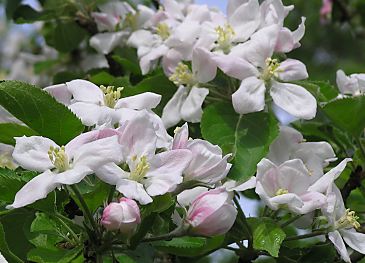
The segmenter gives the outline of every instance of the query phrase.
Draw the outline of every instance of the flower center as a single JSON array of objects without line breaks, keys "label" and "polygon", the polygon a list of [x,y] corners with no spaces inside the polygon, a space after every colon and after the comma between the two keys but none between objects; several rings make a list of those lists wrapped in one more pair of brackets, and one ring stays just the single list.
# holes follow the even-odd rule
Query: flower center
[{"label": "flower center", "polygon": [[[139,160],[139,161],[135,168],[130,174],[130,179],[135,181],[140,182],[146,175],[150,168],[149,164],[148,163],[147,158],[146,156],[142,156]],[[137,161],[137,156],[133,156],[132,159],[133,162]]]},{"label": "flower center", "polygon": [[48,152],[49,159],[50,159],[52,163],[56,168],[59,172],[63,172],[69,169],[70,167],[69,160],[67,155],[65,151],[65,147],[63,146],[60,148],[51,146]]},{"label": "flower center", "polygon": [[170,30],[167,24],[165,23],[160,23],[157,25],[156,32],[159,36],[160,36],[162,40],[166,40],[170,35]]},{"label": "flower center", "polygon": [[104,103],[107,107],[114,108],[114,105],[115,107],[117,101],[121,98],[121,90],[122,92],[123,88],[117,88],[117,90],[115,91],[113,86],[110,86],[106,87],[102,85],[100,87],[101,90],[104,94]]},{"label": "flower center", "polygon": [[344,215],[338,220],[335,223],[335,227],[336,229],[347,228],[353,228],[353,227],[357,229],[361,226],[359,222],[358,221],[359,217],[357,216],[356,216],[355,212],[350,210],[351,209],[346,209],[346,211]]},{"label": "flower center", "polygon": [[224,26],[219,26],[215,28],[216,33],[217,31],[218,36],[217,40],[218,48],[220,49],[226,54],[230,52],[232,45],[234,35],[235,37],[235,32],[231,25],[227,24]]},{"label": "flower center", "polygon": [[267,58],[265,62],[266,65],[261,75],[261,79],[265,81],[270,81],[276,74],[278,70],[277,70],[280,65],[280,63],[277,59]]},{"label": "flower center", "polygon": [[192,86],[195,84],[194,77],[191,71],[187,65],[181,62],[180,62],[176,68],[175,67],[175,72],[171,75],[169,79],[176,85],[179,86],[181,85]]},{"label": "flower center", "polygon": [[123,25],[123,28],[129,28],[133,30],[131,31],[136,31],[138,28],[138,21],[137,16],[138,18],[139,14],[140,13],[134,14],[130,12],[126,14]]},{"label": "flower center", "polygon": [[275,196],[279,196],[282,195],[287,194],[290,192],[286,189],[280,188],[280,190],[279,188],[275,194]]},{"label": "flower center", "polygon": [[11,155],[7,154],[1,154],[0,157],[0,168],[5,168],[10,169],[12,170],[16,168],[16,166],[13,161],[11,157]]}]

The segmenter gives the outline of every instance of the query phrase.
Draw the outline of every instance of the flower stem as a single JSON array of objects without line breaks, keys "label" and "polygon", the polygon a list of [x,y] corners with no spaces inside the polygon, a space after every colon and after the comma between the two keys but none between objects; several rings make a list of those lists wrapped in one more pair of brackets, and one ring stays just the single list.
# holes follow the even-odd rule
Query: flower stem
[{"label": "flower stem", "polygon": [[297,220],[303,216],[304,215],[295,215],[297,216],[293,217],[280,225],[282,228],[283,228],[289,225]]},{"label": "flower stem", "polygon": [[180,237],[186,234],[188,226],[184,224],[181,225],[183,226],[180,226],[171,232],[167,234],[143,239],[141,242],[149,242],[165,240],[171,240],[171,239],[176,237]]},{"label": "flower stem", "polygon": [[115,186],[110,186],[109,194],[108,196],[107,203],[109,204],[113,199],[115,190]]},{"label": "flower stem", "polygon": [[311,233],[306,234],[302,235],[294,236],[287,237],[284,241],[291,241],[303,239],[309,238],[321,235],[325,235],[329,232],[326,230],[316,230],[318,231],[314,231]]}]

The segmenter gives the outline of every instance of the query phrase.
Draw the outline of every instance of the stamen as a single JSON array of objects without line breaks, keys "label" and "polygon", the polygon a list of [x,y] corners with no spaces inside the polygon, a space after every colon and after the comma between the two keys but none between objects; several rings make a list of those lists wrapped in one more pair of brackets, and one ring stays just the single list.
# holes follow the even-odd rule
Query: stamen
[{"label": "stamen", "polygon": [[265,81],[270,81],[272,78],[273,77],[277,75],[280,64],[278,60],[277,59],[267,58],[265,62],[266,65],[261,75],[261,79]]},{"label": "stamen", "polygon": [[290,192],[286,189],[280,188],[280,190],[279,188],[275,194],[275,196],[279,196],[282,195],[287,194]]},{"label": "stamen", "polygon": [[[142,156],[139,161],[135,168],[130,174],[130,179],[135,181],[140,182],[146,175],[150,168],[149,164],[148,163],[147,158],[146,156]],[[133,158],[132,156],[132,160],[135,161],[136,161],[137,158]]]},{"label": "stamen", "polygon": [[138,12],[135,14],[134,14],[130,12],[126,14],[123,25],[123,28],[129,28],[133,30],[131,31],[136,31],[138,28],[138,16],[141,14]]},{"label": "stamen", "polygon": [[176,68],[174,73],[171,75],[169,79],[176,85],[178,86],[183,85],[190,86],[190,87],[196,84],[192,73],[188,66],[181,62],[180,62]]},{"label": "stamen", "polygon": [[65,147],[63,146],[60,148],[56,148],[52,146],[51,146],[48,152],[49,159],[51,160],[52,164],[56,167],[59,172],[63,172],[69,169],[70,168],[69,161],[68,157],[65,151]]},{"label": "stamen", "polygon": [[355,212],[350,210],[351,209],[346,209],[346,211],[344,215],[338,220],[335,223],[335,227],[336,229],[349,228],[353,228],[353,227],[357,229],[361,227],[360,223],[358,221],[359,217],[357,216],[356,216]]},{"label": "stamen", "polygon": [[235,35],[234,29],[233,29],[231,25],[227,24],[224,27],[220,26],[216,27],[215,30],[217,32],[218,36],[217,40],[218,48],[220,49],[226,54],[230,52],[232,46],[233,38]]},{"label": "stamen", "polygon": [[160,23],[157,25],[156,32],[159,36],[160,36],[162,40],[166,40],[170,35],[170,30],[167,24],[165,23]]},{"label": "stamen", "polygon": [[113,86],[110,86],[106,87],[102,85],[100,87],[104,94],[104,103],[107,107],[114,108],[114,105],[115,107],[117,101],[121,98],[121,93],[124,88],[122,87],[117,88],[117,90],[115,91]]}]

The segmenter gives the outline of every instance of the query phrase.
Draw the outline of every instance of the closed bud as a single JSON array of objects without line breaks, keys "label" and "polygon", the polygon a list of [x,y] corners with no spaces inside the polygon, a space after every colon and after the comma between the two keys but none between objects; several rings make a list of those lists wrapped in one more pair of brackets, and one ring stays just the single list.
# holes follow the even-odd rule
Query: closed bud
[{"label": "closed bud", "polygon": [[133,200],[126,198],[120,198],[119,203],[115,202],[110,203],[104,210],[102,218],[101,223],[107,230],[112,231],[119,231],[124,234],[128,235],[132,234],[135,230],[137,226],[141,221],[140,216],[140,211],[137,203]]},{"label": "closed bud", "polygon": [[201,194],[193,201],[188,213],[187,217],[187,221],[191,227],[191,231],[196,234],[207,236],[211,236],[220,235],[228,232],[234,223],[237,215],[237,211],[233,204],[232,199],[232,195],[223,188],[218,188]]}]

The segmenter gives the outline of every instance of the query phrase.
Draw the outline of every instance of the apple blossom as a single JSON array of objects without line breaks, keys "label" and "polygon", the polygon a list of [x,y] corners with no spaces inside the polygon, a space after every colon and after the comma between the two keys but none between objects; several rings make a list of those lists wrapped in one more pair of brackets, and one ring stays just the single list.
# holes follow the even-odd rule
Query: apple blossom
[{"label": "apple blossom", "polygon": [[191,227],[191,232],[197,234],[207,236],[212,236],[224,234],[229,231],[229,230],[233,225],[237,215],[237,211],[233,204],[232,199],[233,195],[229,193],[223,188],[218,188],[201,194],[193,201],[189,209],[187,214],[186,221]]},{"label": "apple blossom", "polygon": [[113,202],[109,204],[104,209],[101,221],[101,223],[107,230],[112,231],[118,231],[128,236],[132,234],[135,230],[138,225],[141,221],[140,212],[138,205],[135,201],[127,198],[122,198],[117,202]]},{"label": "apple blossom", "polygon": [[337,77],[336,79],[337,85],[340,91],[343,95],[347,95],[358,96],[363,95],[365,92],[365,74],[351,74],[350,76],[346,76],[344,72],[342,70],[338,70],[337,73]]},{"label": "apple blossom", "polygon": [[112,162],[97,169],[95,174],[110,184],[116,185],[116,189],[128,198],[136,200],[142,204],[146,204],[152,202],[151,196],[162,195],[175,190],[176,186],[182,182],[182,173],[189,163],[191,159],[191,151],[184,149],[170,150],[156,154],[156,147],[157,137],[153,123],[149,119],[147,115],[140,115],[133,119],[125,122],[123,126],[118,129],[122,133],[119,137],[120,147],[123,153],[123,161],[125,165],[119,166]]},{"label": "apple blossom", "polygon": [[82,134],[71,141],[66,145],[61,147],[51,140],[47,138],[38,136],[25,137],[17,137],[13,157],[18,164],[25,169],[42,172],[27,183],[17,192],[13,204],[7,206],[7,208],[17,208],[25,206],[45,197],[51,192],[62,185],[70,185],[78,183],[86,176],[93,173],[98,167],[109,162],[118,162],[121,157],[121,152],[115,146],[118,142],[117,136],[112,136],[87,143],[83,139],[89,134]]}]

